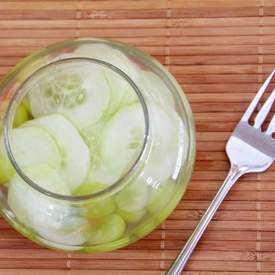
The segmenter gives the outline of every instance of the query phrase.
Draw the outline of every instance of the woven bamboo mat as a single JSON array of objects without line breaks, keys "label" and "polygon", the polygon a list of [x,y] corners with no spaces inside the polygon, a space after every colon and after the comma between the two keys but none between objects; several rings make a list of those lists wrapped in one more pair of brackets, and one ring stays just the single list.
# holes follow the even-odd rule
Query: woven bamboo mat
[{"label": "woven bamboo mat", "polygon": [[[108,37],[129,43],[153,55],[171,71],[183,86],[192,106],[195,115],[197,130],[197,160],[192,181],[184,198],[177,208],[165,223],[146,238],[126,248],[115,252],[95,255],[69,254],[55,252],[39,247],[18,234],[0,218],[0,274],[10,275],[63,274],[77,275],[98,274],[163,274],[190,234],[224,178],[229,167],[224,151],[225,142],[244,109],[255,93],[260,84],[275,65],[275,0],[205,0],[71,1],[0,1],[0,76],[2,76],[23,57],[35,50],[57,41],[69,38],[93,36],[100,37]],[[189,262],[184,275],[214,275],[275,274],[275,166],[268,173],[246,176],[235,187],[221,207]]]}]

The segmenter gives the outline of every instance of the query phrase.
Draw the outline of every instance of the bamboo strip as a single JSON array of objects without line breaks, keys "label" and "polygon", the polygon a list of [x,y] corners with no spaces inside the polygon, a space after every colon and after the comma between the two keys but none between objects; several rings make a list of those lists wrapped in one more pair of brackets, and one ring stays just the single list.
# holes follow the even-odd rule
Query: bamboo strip
[{"label": "bamboo strip", "polygon": [[2,57],[0,55],[0,62],[1,66],[13,66],[21,60],[21,57],[12,56],[10,57],[4,57],[6,56]]},{"label": "bamboo strip", "polygon": [[22,269],[27,268],[31,266],[32,268],[45,269],[66,269],[67,265],[67,260],[65,259],[55,259],[54,261],[51,259],[40,261],[42,260],[28,259],[30,260],[24,259],[24,261],[23,261],[19,259],[10,259],[6,260],[4,259],[0,259],[0,264],[1,268],[15,268],[19,269],[24,268]]},{"label": "bamboo strip", "polygon": [[14,38],[50,38],[48,39],[54,38],[58,38],[58,37],[66,39],[67,38],[72,38],[77,36],[86,37],[107,37],[111,38],[122,37],[151,37],[152,35],[155,37],[161,37],[165,36],[167,32],[166,29],[161,28],[149,29],[135,29],[134,34],[127,29],[78,29],[74,28],[72,29],[53,29],[55,30],[47,29],[33,29],[31,33],[28,29],[20,30],[11,30],[9,29],[1,30],[0,34],[0,38],[4,39],[5,38],[9,39]]},{"label": "bamboo strip", "polygon": [[[257,232],[255,231],[238,231],[222,230],[218,231],[208,230],[203,236],[204,240],[213,241],[256,241],[257,239]],[[165,240],[187,240],[188,237],[192,234],[192,230],[174,230],[176,229],[169,230],[169,227],[165,232],[166,235]],[[195,253],[197,252],[201,252],[199,251],[195,251]],[[267,232],[262,232],[265,233]]]},{"label": "bamboo strip", "polygon": [[[257,190],[259,185],[260,185],[260,189],[261,190],[257,192],[265,191],[273,191],[275,190],[275,186],[270,182],[260,182],[260,184],[259,183],[258,181],[252,182],[254,181],[245,182],[247,181],[240,181],[239,183],[234,186],[233,190],[243,190],[250,191]],[[222,182],[218,181],[197,181],[193,180],[188,186],[188,190],[213,190],[217,191],[217,190],[221,185]]]},{"label": "bamboo strip", "polygon": [[[134,274],[141,275],[163,275],[163,272],[159,271],[135,270],[117,270],[114,272],[118,275],[126,275],[131,274],[136,275]],[[91,270],[78,270],[80,269],[75,270],[71,269],[69,275],[91,275]],[[98,270],[92,269],[92,271],[94,274],[103,275],[109,275],[112,271],[111,269],[107,270]]]},{"label": "bamboo strip", "polygon": [[[253,55],[258,54],[259,48],[259,46],[255,44],[256,45],[229,45],[231,46],[225,45],[207,45],[199,46],[201,45],[183,46],[178,46],[170,45],[169,48],[169,54],[173,56],[174,55],[215,55],[213,56],[222,55],[228,55],[232,56],[239,55]],[[274,49],[275,48],[270,45],[262,45],[261,47],[263,55],[264,54],[274,54]]]},{"label": "bamboo strip", "polygon": [[[202,240],[199,245],[198,244],[197,250],[202,250],[206,251],[210,250],[221,251],[255,251],[256,245],[257,244],[253,241],[231,241],[227,242],[221,241],[204,241]],[[183,246],[186,240],[180,241],[179,240],[175,241],[168,240],[166,241],[165,242],[165,249],[169,250],[172,249],[181,249]],[[270,248],[275,247],[275,243],[271,244],[272,243],[268,243]],[[212,225],[216,222],[214,222],[210,224]],[[229,223],[226,224],[229,225]]]},{"label": "bamboo strip", "polygon": [[[233,133],[227,132],[197,132],[197,134],[196,136],[198,141],[227,141],[230,136]],[[201,117],[203,113],[195,113],[195,117],[196,121],[201,121],[205,120],[201,118],[196,115],[201,115]],[[206,116],[213,113],[205,113],[205,117]],[[239,117],[235,119],[238,120],[241,118]],[[229,120],[231,120],[230,117]],[[207,121],[206,119],[205,121]]]},{"label": "bamboo strip", "polygon": [[125,0],[116,0],[112,1],[112,6],[108,1],[104,2],[106,1],[94,0],[96,1],[79,1],[79,9],[91,9],[110,10],[114,9],[114,5],[117,10],[124,9],[129,9],[133,10],[146,9],[165,9],[169,6],[167,6],[167,1],[163,0],[159,0],[156,7],[156,4],[154,0],[146,0],[132,1],[130,6],[129,1]]},{"label": "bamboo strip", "polygon": [[[195,170],[206,171],[228,171],[229,169],[229,162],[227,161],[212,161],[206,160],[208,161],[197,161],[196,164]],[[227,143],[223,143],[224,145],[223,147],[225,148],[225,144]],[[218,147],[222,147],[222,145],[218,145]],[[213,150],[211,147],[209,150]],[[198,149],[202,151],[204,150],[200,149]],[[205,145],[208,146],[208,143]],[[212,142],[210,145],[212,146]],[[214,144],[216,142],[215,140]]]},{"label": "bamboo strip", "polygon": [[[217,112],[218,114],[224,111],[225,110],[235,111],[238,112],[242,112],[247,108],[248,104],[246,103],[237,103],[239,102],[234,103],[226,102],[222,104],[222,105],[214,103],[192,103],[192,108],[193,112]],[[222,131],[224,132],[227,131],[231,131],[228,129],[226,130]]]},{"label": "bamboo strip", "polygon": [[37,39],[42,38],[42,39],[49,38],[49,39],[62,38],[63,40],[71,38],[76,37],[78,33],[78,31],[74,29],[69,29],[63,30],[65,29],[55,30],[48,29],[44,30],[45,29],[41,30],[41,29],[37,30],[33,29],[32,31],[28,30],[23,30],[17,31],[19,30],[12,30],[6,29],[0,31],[0,39],[13,39],[11,38],[19,39],[23,39],[34,38],[32,39],[39,38]]},{"label": "bamboo strip", "polygon": [[273,0],[266,0],[265,3],[264,7],[265,6],[267,8],[273,7],[275,5],[275,1]]},{"label": "bamboo strip", "polygon": [[[1,268],[0,271],[0,275],[37,275],[37,274],[44,275],[52,275],[53,273],[53,271],[52,270],[38,269],[20,269],[20,273],[17,272],[19,272],[18,269],[11,268],[7,269]],[[74,274],[70,272],[72,271],[61,270],[55,271],[55,274],[58,275],[69,275]],[[82,275],[84,275],[83,273]]]},{"label": "bamboo strip", "polygon": [[[179,56],[170,56],[169,58],[170,64],[175,65],[228,65],[232,65],[230,64],[237,65],[258,64],[258,56],[256,55],[237,55],[239,56],[221,55],[217,57],[219,58],[213,58],[213,55],[203,56],[189,56],[181,55],[183,56],[177,55]],[[275,60],[275,55],[264,55],[263,58],[263,63],[266,64],[274,64]]]},{"label": "bamboo strip", "polygon": [[[260,21],[259,17],[241,17],[233,18],[235,17],[231,18],[172,18],[170,22],[172,27],[224,27],[247,26],[245,27],[252,26],[259,26]],[[272,23],[272,20],[271,22],[268,23]]]},{"label": "bamboo strip", "polygon": [[[257,211],[218,211],[213,219],[213,220],[226,221],[257,221]],[[202,215],[198,211],[194,210],[195,211],[189,210],[175,210],[169,218],[171,220],[194,220],[198,221],[201,219]],[[265,219],[263,216],[261,219],[263,222]],[[266,219],[267,218],[266,220],[270,220],[267,215]],[[271,220],[274,220],[274,216],[273,219],[271,216]]]},{"label": "bamboo strip", "polygon": [[[53,270],[35,269],[20,269],[20,271],[19,275],[35,275],[39,274],[44,275],[53,275],[51,274],[58,275],[92,275],[90,274],[106,275],[110,274],[111,270],[90,270],[80,270],[76,269],[72,270],[73,269],[67,270],[56,270],[53,274]],[[138,274],[147,275],[162,275],[161,271],[151,271],[141,270],[143,271],[137,270],[130,271],[120,270],[116,270],[116,275],[122,275],[135,274],[140,275]],[[18,269],[14,269],[13,268],[9,269],[0,269],[0,275],[18,275]]]},{"label": "bamboo strip", "polygon": [[[218,271],[240,271],[251,272],[256,271],[256,262],[238,262],[222,261],[224,262],[216,261],[206,261],[208,262],[202,261],[191,261],[187,263],[186,269],[187,271],[191,270],[195,270],[196,271],[200,270],[204,271],[205,270],[209,271],[213,270]],[[165,266],[167,269],[171,263],[172,262],[167,262]]]},{"label": "bamboo strip", "polygon": [[[117,19],[115,20],[98,20],[83,20],[79,21],[75,20],[28,20],[24,21],[16,20],[0,20],[0,29],[4,30],[8,29],[19,34],[23,32],[24,29],[28,29],[39,30],[42,34],[44,29],[49,29],[53,32],[59,29],[80,29],[85,34],[89,30],[92,35],[97,35],[96,30],[101,31],[107,36],[119,36],[119,30],[130,36],[129,29],[133,28],[145,32],[150,32],[153,36],[162,30],[162,34],[166,35],[168,32],[165,19],[148,19],[142,20],[138,19],[134,19],[130,21]],[[193,37],[193,41],[197,37],[201,38],[205,36],[210,37],[217,40],[221,37],[239,36],[239,39],[246,40],[245,45],[252,38],[259,33],[259,30],[255,29],[255,27],[244,27],[204,28],[193,28],[187,27],[185,28],[169,28],[169,36],[181,36],[183,40],[192,37]],[[275,27],[262,27],[261,31],[269,40],[274,32]],[[125,21],[125,25],[121,25]],[[257,38],[254,42],[258,42]]]},{"label": "bamboo strip", "polygon": [[222,83],[227,84],[236,83],[234,84],[245,83],[254,83],[258,84],[259,80],[259,74],[239,74],[241,75],[235,74],[210,74],[206,76],[207,75],[192,74],[194,75],[184,75],[180,74],[179,76],[175,74],[175,76],[180,83],[193,84],[220,84]]},{"label": "bamboo strip", "polygon": [[176,66],[172,65],[171,67],[170,65],[170,71],[177,76],[181,75],[194,74],[200,74],[198,75],[207,74],[219,74],[220,71],[220,75],[223,74],[256,74],[257,72],[258,66],[256,65],[238,65],[238,67],[234,65],[196,65],[182,66],[180,65]]},{"label": "bamboo strip", "polygon": [[[247,262],[234,262],[236,263],[235,268],[232,268],[232,261],[225,261],[224,263],[226,266],[226,270],[234,270],[240,266],[244,267],[241,269],[245,271],[251,271],[249,270],[253,267],[255,267],[256,263]],[[220,270],[218,269],[221,268],[221,264],[212,265],[213,261],[209,261],[205,262],[205,264],[207,266],[207,270],[213,270],[213,266],[216,270]],[[90,264],[97,269],[94,270],[102,269],[107,271],[109,268],[101,262],[97,262],[93,265],[94,264]],[[81,261],[72,261],[71,263],[76,265],[77,267],[79,264],[79,268],[83,268],[80,265],[84,263]],[[189,265],[192,265],[193,261],[190,261],[190,263],[186,269],[189,270],[196,270],[196,269]],[[194,261],[194,263],[199,263],[201,268],[203,266],[203,262],[205,261]],[[166,261],[165,264],[165,268],[168,268],[170,261]],[[131,270],[132,269],[136,271],[136,270],[138,270],[133,267],[129,269]],[[136,264],[134,264],[134,266],[139,266]],[[101,274],[105,274],[103,273],[98,273]],[[245,267],[243,264],[245,263]],[[115,264],[117,263],[112,263]],[[252,269],[255,270],[254,268]]]},{"label": "bamboo strip", "polygon": [[[178,37],[179,36],[189,37],[192,36],[198,36],[202,37],[207,36],[229,36],[236,35],[241,36],[258,35],[259,31],[258,29],[252,26],[248,27],[244,26],[242,27],[222,27],[224,28],[216,27],[207,27],[203,28],[191,27],[174,27],[169,29],[170,35]],[[263,33],[266,34],[271,34],[275,31],[273,27],[262,27]]]},{"label": "bamboo strip", "polygon": [[[258,231],[256,230],[265,231],[270,231],[274,230],[275,222],[273,221],[266,221],[263,223],[259,223],[256,221],[212,221],[209,226],[209,230],[219,230],[248,231]],[[196,221],[192,221],[172,220],[167,220],[165,224],[166,224],[167,228],[172,229],[194,229],[194,228],[197,223]],[[275,244],[274,239],[272,242],[268,242],[271,243],[275,248]],[[227,245],[227,243],[219,242],[217,240],[217,243]],[[241,242],[240,245],[245,245],[243,244],[247,242]],[[236,241],[234,245],[238,245],[238,241]],[[203,242],[207,244],[208,241]],[[250,243],[253,244],[253,242]]]},{"label": "bamboo strip", "polygon": [[108,19],[82,20],[78,21],[78,27],[82,29],[98,28],[103,29],[107,29],[111,30],[115,28],[124,29],[134,28],[135,29],[141,28],[145,30],[145,29],[149,28],[153,29],[154,28],[165,28],[167,25],[167,19],[165,18],[159,18],[149,19],[151,18],[143,19],[133,19],[129,20],[127,19],[121,18],[119,19]]},{"label": "bamboo strip", "polygon": [[[236,201],[257,201],[258,199],[262,201],[271,201],[274,199],[275,193],[271,191],[262,191],[260,192],[256,190],[254,191],[249,191],[245,190],[245,191],[240,190],[236,191],[237,190],[232,190],[225,199],[225,200]],[[184,197],[185,200],[209,200],[213,199],[217,191],[207,190],[187,190]]]},{"label": "bamboo strip", "polygon": [[[257,214],[258,211],[218,211],[213,219],[213,220],[226,221],[275,221],[275,215],[273,211],[266,211],[262,213],[261,212],[261,217],[258,217]],[[201,213],[196,210],[176,210],[170,215],[169,219],[174,220],[194,220],[199,221],[202,216],[202,213]]]},{"label": "bamboo strip", "polygon": [[[260,273],[258,272],[245,272],[247,271],[241,272],[233,272],[213,271],[188,271],[184,274],[189,275],[257,275]],[[259,274],[264,275],[270,275],[273,273],[266,272],[262,272]]]},{"label": "bamboo strip", "polygon": [[[210,152],[208,151],[214,152],[218,152],[226,149],[225,148],[226,143],[222,141],[223,142],[217,141],[198,141],[197,144],[197,150],[199,151],[203,151]],[[207,169],[210,167],[204,167],[207,165],[211,166],[211,163],[204,163],[203,166],[197,166],[196,169],[199,170],[204,171],[205,169],[210,170],[212,169]],[[221,168],[219,171],[223,171]],[[202,163],[198,163],[201,165],[202,165]],[[201,168],[203,169],[200,169]]]},{"label": "bamboo strip", "polygon": [[[234,210],[238,211],[245,210],[257,210],[257,202],[255,201],[224,201],[220,207],[219,209],[222,210]],[[209,206],[210,200],[208,201],[198,201],[192,200],[188,201],[183,198],[181,202],[179,204],[177,208],[178,209],[189,209],[204,210]],[[274,211],[275,209],[275,202],[273,201],[267,202],[261,201],[260,203],[261,211]]]},{"label": "bamboo strip", "polygon": [[227,158],[225,154],[225,152],[197,152],[196,159],[199,160],[227,160]]},{"label": "bamboo strip", "polygon": [[[210,46],[217,45],[259,45],[259,38],[257,35],[237,36],[227,36],[223,35],[223,36],[189,36],[188,38],[183,36],[175,37],[170,37],[167,42],[167,44],[174,45],[174,46],[185,45],[185,46],[189,45],[212,45]],[[275,40],[274,36],[269,36],[267,35],[262,37],[263,43],[268,44],[273,44],[274,46]],[[129,43],[135,43],[135,40],[130,40]]]},{"label": "bamboo strip", "polygon": [[7,57],[23,57],[28,54],[29,54],[34,51],[38,49],[38,47],[27,47],[23,46],[21,47],[17,46],[17,47],[12,46],[7,48],[5,47],[0,46],[0,56]]},{"label": "bamboo strip", "polygon": [[275,263],[273,262],[263,262],[261,265],[261,270],[263,271],[270,272],[274,272],[275,268]]},{"label": "bamboo strip", "polygon": [[8,39],[1,39],[1,47],[19,47],[23,45],[25,46],[23,47],[44,47],[57,42],[59,41],[63,41],[65,39],[59,38],[61,39],[54,38],[56,39],[51,38],[47,39],[47,38],[36,39],[30,38],[10,38],[12,39],[6,38]]},{"label": "bamboo strip", "polygon": [[[195,180],[203,180],[201,179],[208,180],[224,180],[226,173],[224,172],[218,171],[212,172],[214,171],[194,171],[192,179]],[[273,180],[272,173],[266,172],[267,173],[259,174],[249,174],[244,176],[243,178],[248,181],[263,180]]]},{"label": "bamboo strip", "polygon": [[261,49],[262,47],[262,53],[265,54],[274,54],[275,50],[274,51],[274,46],[270,45],[262,45]]},{"label": "bamboo strip", "polygon": [[[115,4],[116,10],[125,9],[135,10],[146,9],[155,9],[156,7],[154,0],[143,0],[136,2],[132,1],[130,8],[129,6],[129,2],[124,0],[117,0],[113,1],[113,6],[107,0],[106,2],[102,1],[92,1],[94,2],[86,1],[62,1],[45,1],[44,3],[35,1],[28,1],[28,6],[19,1],[15,2],[11,1],[6,1],[8,2],[1,3],[0,8],[4,10],[51,10],[55,8],[59,10],[81,10],[92,9],[99,10],[97,9],[104,10],[112,10]],[[158,1],[157,9],[163,9],[167,8],[167,4],[165,0]]]},{"label": "bamboo strip", "polygon": [[[8,249],[12,247],[14,250],[19,249],[26,249],[37,248],[37,245],[33,243],[29,240],[24,238],[25,239],[18,238],[20,239],[16,239],[12,238],[14,239],[2,239],[0,245],[0,249]],[[0,264],[1,268],[5,268],[1,266],[3,265],[1,265]],[[1,229],[2,231],[2,227],[0,227]],[[27,266],[26,268],[28,268]]]},{"label": "bamboo strip", "polygon": [[212,94],[208,93],[210,94],[189,94],[188,97],[191,103],[192,102],[217,102],[239,102],[243,103],[244,102],[248,102],[248,103],[252,100],[255,95],[255,93],[248,93],[228,94]]},{"label": "bamboo strip", "polygon": [[26,24],[24,23],[29,20],[33,20],[37,19],[38,20],[57,19],[62,18],[63,20],[68,19],[75,19],[77,14],[75,10],[53,10],[55,9],[49,10],[15,10],[17,9],[12,10],[2,9],[0,7],[0,15],[1,21],[6,20],[17,20],[21,19],[22,24]]},{"label": "bamboo strip", "polygon": [[[116,36],[116,39],[121,41],[125,43],[131,44],[135,46],[166,46],[171,44],[175,45],[169,50],[173,56],[173,51],[177,50],[176,46],[185,45],[190,52],[186,52],[185,54],[195,54],[196,50],[204,48],[203,52],[198,51],[199,55],[211,52],[211,46],[219,55],[219,48],[214,47],[213,44],[217,44],[217,46],[224,46],[220,48],[220,53],[224,54],[229,53],[228,48],[228,44],[232,44],[233,50],[235,45],[235,51],[247,54],[251,53],[254,54],[258,52],[258,41],[257,37],[251,36],[240,36],[234,37],[226,36],[217,38],[215,37],[190,37],[187,39],[183,38],[151,37],[124,37]],[[43,46],[51,44],[61,40],[62,39],[42,38],[38,39],[28,38],[2,38],[1,41],[1,46],[16,46],[20,45],[29,46]],[[263,39],[266,44],[262,51],[271,44],[275,44],[275,40],[273,36],[264,36]],[[250,49],[245,46],[249,45]],[[80,33],[78,37],[81,37]],[[231,55],[234,52],[230,52]],[[185,48],[181,48],[181,50]],[[183,54],[181,51],[181,55]],[[270,54],[269,52],[266,54]],[[273,51],[274,54],[274,48]]]},{"label": "bamboo strip", "polygon": [[[235,122],[239,121],[243,113],[241,112],[225,112],[218,115],[214,113],[208,112],[210,113],[196,113],[198,112],[194,113],[195,120],[198,122]],[[212,136],[209,136],[209,138],[211,137],[212,138],[215,134],[221,137],[222,134],[223,136],[223,140],[229,137],[230,132],[227,133],[229,134],[213,133],[212,131]],[[190,96],[189,94],[188,98]],[[212,139],[207,139],[210,140]]]},{"label": "bamboo strip", "polygon": [[28,2],[27,6],[24,2],[18,1],[14,2],[10,1],[1,2],[0,5],[0,9],[3,10],[21,10],[19,11],[26,10],[33,10],[31,11],[38,10],[77,10],[79,7],[79,2],[77,1],[66,1],[62,0],[64,1],[59,1],[55,2],[51,1],[44,2],[38,1],[40,2],[32,1]]},{"label": "bamboo strip", "polygon": [[[242,55],[238,56],[222,55],[217,58],[213,58],[213,55],[205,56],[206,55],[192,56],[179,55],[177,56],[171,56],[169,57],[170,61],[170,64],[177,65],[226,65],[231,64],[235,65],[250,64],[257,64],[258,62],[258,56],[256,55]],[[272,58],[272,56],[270,57],[265,56],[266,61],[268,61],[268,58]]]},{"label": "bamboo strip", "polygon": [[267,6],[269,7],[263,7],[264,15],[267,16],[274,16],[275,14],[275,7],[271,6]]},{"label": "bamboo strip", "polygon": [[[197,122],[196,125],[196,127],[197,131],[204,132],[223,132],[227,131],[232,132],[235,127],[236,127],[236,123],[234,122],[226,122],[222,123],[218,122],[208,123],[209,124]],[[205,151],[204,147],[203,149],[202,147],[202,151]],[[222,148],[223,151],[225,149],[223,148]],[[221,144],[219,145],[221,146]],[[219,148],[221,149],[221,147]]]},{"label": "bamboo strip", "polygon": [[[126,250],[119,253],[97,254],[73,254],[72,257],[74,259],[78,258],[79,259],[85,259],[89,260],[94,259],[94,260],[99,259],[106,259],[110,254],[110,259],[126,259],[124,260],[131,259],[146,259],[147,254],[148,258],[147,259],[159,260],[163,257],[170,260],[174,259],[177,255],[177,251],[169,250],[164,252],[160,251],[135,251],[132,255],[130,250]],[[255,255],[250,252],[236,252],[236,253],[228,251],[222,251],[218,253],[215,251],[209,251],[206,253],[203,251],[196,251],[192,256],[192,260],[215,260],[215,259],[219,260],[240,261],[251,261],[255,260]],[[155,256],[151,258],[154,254]]]},{"label": "bamboo strip", "polygon": [[[228,171],[229,169],[229,162],[227,161],[212,161],[206,160],[208,161],[197,161],[195,170],[206,171]],[[222,143],[215,141],[211,142],[198,142],[198,151],[208,151],[206,152],[212,151],[216,152],[217,151],[214,147],[215,142],[216,143],[216,147],[221,148],[220,152],[223,148],[225,151],[226,142],[220,142]],[[275,171],[275,169],[274,167],[270,167],[268,171],[273,172]],[[210,147],[207,149],[205,149],[205,147]]]},{"label": "bamboo strip", "polygon": [[[121,38],[129,39],[133,38],[133,40],[135,40],[139,38],[152,37],[157,40],[158,37],[165,37],[167,34],[167,29],[163,28],[140,28],[137,26],[134,31],[135,32],[129,32],[129,29],[79,29],[77,35],[83,37],[104,37],[115,38],[119,40],[123,39]],[[130,43],[136,43],[131,40]]]},{"label": "bamboo strip", "polygon": [[162,18],[163,19],[132,19],[130,20],[121,18],[116,20],[110,19],[94,19],[86,20],[88,19],[78,20],[71,20],[63,19],[63,16],[58,19],[52,20],[53,19],[48,20],[42,19],[44,20],[0,20],[0,29],[10,29],[17,30],[34,28],[37,29],[50,29],[53,31],[57,29],[67,29],[74,28],[89,29],[112,30],[117,28],[122,29],[126,29],[133,28],[135,29],[139,27],[144,29],[149,28],[165,28],[167,20]]},{"label": "bamboo strip", "polygon": [[271,231],[269,232],[261,232],[261,240],[263,241],[270,242],[274,242],[274,231],[269,230]]},{"label": "bamboo strip", "polygon": [[110,10],[97,10],[92,9],[84,10],[86,9],[82,10],[79,10],[81,19],[152,19],[157,18],[159,19],[166,18],[167,14],[167,13],[166,9],[139,9],[138,12],[135,10],[127,9],[129,10],[120,10],[116,9]]},{"label": "bamboo strip", "polygon": [[88,261],[85,258],[84,260],[78,259],[70,259],[70,267],[73,269],[100,269],[98,270],[105,269],[110,269],[114,270],[119,269],[136,270],[153,269],[158,270],[160,267],[159,261],[149,260],[151,261],[143,260],[139,259],[138,261],[136,260],[130,260],[124,261],[108,259],[108,265],[106,265],[106,260]]},{"label": "bamboo strip", "polygon": [[275,21],[274,17],[235,17],[237,18],[231,17],[233,18],[172,18],[171,21],[171,26],[174,27],[203,27],[201,28],[208,27],[225,27],[246,26],[244,27],[252,26],[256,27],[261,26],[273,26],[275,25]]},{"label": "bamboo strip", "polygon": [[261,241],[261,251],[272,252],[275,250],[275,245],[274,238],[272,242],[267,242]]},{"label": "bamboo strip", "polygon": [[240,7],[244,8],[248,7],[253,6],[259,7],[261,5],[261,1],[259,0],[251,0],[248,2],[244,2],[236,0],[229,0],[231,1],[223,0],[206,0],[202,2],[198,0],[187,0],[183,2],[179,0],[171,0],[170,5],[170,7],[175,8],[197,8],[206,7],[209,9],[215,8],[220,5],[225,8],[232,7]]},{"label": "bamboo strip", "polygon": [[21,33],[23,29],[36,29],[40,31],[42,30],[40,29],[49,29],[54,32],[58,29],[71,29],[76,28],[79,24],[77,20],[58,19],[56,20],[51,19],[47,20],[43,19],[44,20],[4,20],[6,19],[1,17],[0,24],[1,33],[4,29],[7,29],[12,30],[16,32]]},{"label": "bamboo strip", "polygon": [[[254,7],[252,6],[244,8],[236,7],[229,7],[225,8],[218,5],[214,9],[210,9],[206,7],[194,8],[178,8],[176,9],[172,8],[171,11],[171,17],[176,18],[209,18],[213,18],[242,17],[255,17],[259,15],[259,7]],[[274,15],[274,12],[270,11],[270,9],[268,9],[268,11],[263,14],[267,16]]]}]

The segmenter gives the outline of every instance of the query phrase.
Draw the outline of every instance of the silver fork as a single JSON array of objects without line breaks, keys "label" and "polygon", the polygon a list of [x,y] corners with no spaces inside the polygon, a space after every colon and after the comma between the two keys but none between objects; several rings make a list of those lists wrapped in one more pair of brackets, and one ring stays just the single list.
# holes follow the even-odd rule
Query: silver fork
[{"label": "silver fork", "polygon": [[230,161],[231,167],[227,176],[224,182],[217,193],[212,202],[201,219],[199,223],[176,259],[168,271],[166,275],[176,275],[180,274],[194,249],[215,213],[227,194],[237,180],[244,174],[258,172],[262,172],[268,169],[272,164],[275,159],[275,141],[272,137],[273,132],[275,132],[275,116],[274,114],[268,126],[267,130],[263,132],[261,128],[275,101],[275,88],[258,113],[254,121],[254,125],[252,127],[248,122],[256,108],[256,107],[266,90],[275,74],[275,70],[274,69],[259,90],[240,120],[228,141],[226,147],[226,152]]}]

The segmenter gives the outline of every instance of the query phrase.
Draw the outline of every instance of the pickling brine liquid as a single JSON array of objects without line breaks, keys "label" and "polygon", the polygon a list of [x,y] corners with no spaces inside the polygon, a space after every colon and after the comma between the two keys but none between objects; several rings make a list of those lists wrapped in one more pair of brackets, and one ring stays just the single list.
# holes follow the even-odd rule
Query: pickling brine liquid
[{"label": "pickling brine liquid", "polygon": [[122,52],[103,43],[84,43],[73,49],[73,57],[55,60],[38,70],[20,86],[20,92],[14,95],[14,104],[1,103],[6,111],[0,150],[0,176],[2,203],[2,211],[15,228],[32,239],[47,246],[64,250],[95,251],[107,251],[122,247],[148,234],[168,216],[178,203],[184,193],[189,175],[185,175],[184,164],[188,156],[188,149],[190,141],[185,119],[181,115],[179,104],[163,80],[155,73],[142,67]]}]

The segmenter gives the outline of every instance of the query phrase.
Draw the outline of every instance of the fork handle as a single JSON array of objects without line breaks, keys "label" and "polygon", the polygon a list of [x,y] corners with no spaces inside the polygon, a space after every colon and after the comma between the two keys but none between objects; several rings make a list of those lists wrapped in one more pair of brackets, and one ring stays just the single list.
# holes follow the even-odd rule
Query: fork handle
[{"label": "fork handle", "polygon": [[183,248],[174,262],[166,274],[169,275],[179,275],[186,264],[189,258],[209,223],[213,217],[215,213],[227,194],[234,184],[244,173],[242,169],[232,164],[230,170],[224,182],[220,188],[206,211],[195,229]]}]

